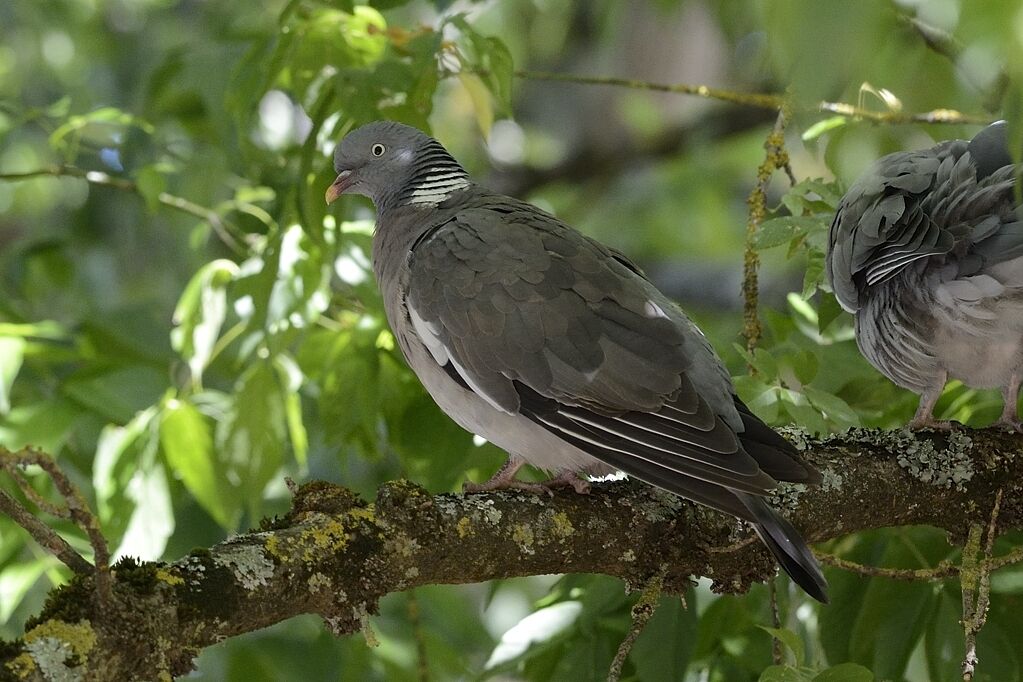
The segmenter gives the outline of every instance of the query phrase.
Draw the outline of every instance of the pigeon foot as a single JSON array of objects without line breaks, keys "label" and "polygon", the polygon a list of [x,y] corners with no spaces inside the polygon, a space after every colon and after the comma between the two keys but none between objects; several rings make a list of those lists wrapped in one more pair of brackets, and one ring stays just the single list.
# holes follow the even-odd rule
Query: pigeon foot
[{"label": "pigeon foot", "polygon": [[516,490],[553,496],[555,489],[571,487],[576,493],[587,495],[590,491],[590,482],[571,470],[565,469],[561,470],[558,475],[542,482],[529,482],[521,481],[515,478],[519,469],[523,466],[525,462],[516,458],[509,458],[507,462],[488,480],[482,483],[466,482],[463,486],[463,492],[471,494],[497,491],[502,490]]},{"label": "pigeon foot", "polygon": [[925,417],[916,417],[907,424],[907,428],[913,431],[927,429],[938,431],[950,431],[954,428],[959,425],[958,422],[947,420],[936,420],[930,416]]},{"label": "pigeon foot", "polygon": [[567,469],[562,469],[557,476],[551,478],[541,483],[550,489],[555,488],[563,488],[571,487],[577,494],[589,494],[591,491],[590,481],[581,477],[574,471]]}]

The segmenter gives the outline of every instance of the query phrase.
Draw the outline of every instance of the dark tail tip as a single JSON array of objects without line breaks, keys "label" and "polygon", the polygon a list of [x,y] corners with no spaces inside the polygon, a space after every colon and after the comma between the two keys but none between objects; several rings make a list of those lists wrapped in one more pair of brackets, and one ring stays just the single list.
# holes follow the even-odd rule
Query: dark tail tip
[{"label": "dark tail tip", "polygon": [[828,586],[815,557],[796,529],[785,519],[767,505],[763,499],[752,495],[740,494],[740,498],[756,519],[755,528],[760,538],[771,552],[782,569],[809,595],[823,604],[827,604],[829,600],[827,592]]}]

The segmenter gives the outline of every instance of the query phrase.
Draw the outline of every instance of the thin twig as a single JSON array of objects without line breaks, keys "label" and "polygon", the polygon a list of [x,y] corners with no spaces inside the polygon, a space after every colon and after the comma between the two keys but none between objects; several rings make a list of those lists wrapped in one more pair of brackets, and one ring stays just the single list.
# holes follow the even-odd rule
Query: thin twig
[{"label": "thin twig", "polygon": [[976,636],[985,623],[989,605],[990,589],[990,572],[989,568],[996,529],[996,523],[1001,501],[1002,492],[1000,488],[996,495],[987,530],[982,559],[978,560],[983,527],[979,525],[972,525],[963,558],[963,571],[962,592],[965,651],[962,669],[964,682],[970,682],[973,678],[979,660],[976,653]]},{"label": "thin twig", "polygon": [[75,573],[83,575],[91,575],[95,573],[95,567],[89,563],[71,547],[68,542],[24,508],[19,502],[4,491],[0,489],[0,511],[28,532],[33,539]]},{"label": "thin twig", "polygon": [[[777,592],[777,577],[771,577],[767,582],[772,619],[772,625],[774,629],[781,630],[781,622]],[[779,638],[772,634],[772,660],[775,665],[781,665],[783,662],[783,654],[782,643]]]},{"label": "thin twig", "polygon": [[611,664],[607,678],[608,682],[619,682],[624,664],[636,640],[656,610],[663,586],[664,574],[663,570],[652,578],[644,589],[639,599],[631,610],[632,621],[630,629],[621,643]]},{"label": "thin twig", "polygon": [[937,581],[954,577],[960,573],[959,567],[943,561],[933,568],[907,569],[900,569],[870,566],[851,561],[831,554],[815,552],[815,556],[823,563],[868,577],[879,577],[898,580],[917,581]]},{"label": "thin twig", "polygon": [[14,480],[21,491],[31,503],[44,512],[54,517],[69,519],[66,508],[65,510],[47,500],[37,492],[28,479],[24,477],[19,469],[8,460],[4,459],[0,465]]},{"label": "thin twig", "polygon": [[[756,347],[762,332],[758,314],[758,303],[759,299],[758,280],[759,256],[755,247],[755,240],[757,232],[766,215],[767,205],[766,193],[771,177],[777,169],[785,167],[790,162],[784,146],[784,133],[787,117],[787,107],[783,106],[779,111],[776,121],[764,144],[765,158],[758,168],[756,182],[747,200],[749,213],[745,241],[742,290],[744,302],[743,309],[743,334],[746,340],[746,349],[752,353]],[[749,368],[751,373],[755,371],[751,364]]]},{"label": "thin twig", "polygon": [[983,555],[979,558],[981,538],[984,528],[978,524],[972,525],[963,556],[962,592],[965,651],[962,667],[963,681],[969,682],[973,680],[979,660],[976,651],[976,636],[985,624],[990,603],[990,580],[993,548],[997,529],[997,520],[1002,498],[1002,490],[999,489],[996,494],[984,540]]},{"label": "thin twig", "polygon": [[1002,556],[989,559],[986,563],[987,569],[992,572],[1003,567],[1023,561],[1023,546],[1013,548],[1008,554]]},{"label": "thin twig", "polygon": [[417,658],[417,679],[421,682],[429,682],[430,678],[427,650],[418,599],[414,590],[409,590],[408,595],[407,607],[409,620],[416,644]]},{"label": "thin twig", "polygon": [[[786,95],[770,93],[744,93],[701,85],[685,84],[664,84],[624,78],[531,71],[516,71],[515,75],[521,79],[564,82],[592,85],[603,85],[695,96],[759,108],[780,109],[788,103]],[[875,111],[847,103],[823,101],[815,104],[792,104],[793,111],[830,113],[846,117],[879,123],[896,124],[919,123],[974,124],[987,124],[993,120],[990,116],[963,113],[952,109],[939,109],[914,113],[898,111]]]},{"label": "thin twig", "polygon": [[[56,165],[29,171],[13,173],[0,173],[0,181],[17,182],[44,177],[73,177],[83,179],[91,184],[108,187],[141,195],[138,185],[133,181],[113,176],[101,171],[88,171],[69,165]],[[232,233],[240,233],[239,229],[214,210],[200,205],[182,197],[161,191],[156,198],[160,204],[208,222],[221,241],[236,253],[243,254],[245,250],[241,243]]]},{"label": "thin twig", "polygon": [[83,496],[57,464],[49,455],[30,447],[14,453],[0,446],[0,455],[3,459],[5,469],[9,468],[13,462],[21,466],[34,464],[43,469],[49,476],[57,490],[63,497],[67,506],[67,512],[58,514],[71,519],[86,535],[93,550],[93,559],[97,593],[102,604],[110,604],[112,599],[112,581],[109,568],[110,560],[109,549],[101,531],[98,520],[90,510]]}]

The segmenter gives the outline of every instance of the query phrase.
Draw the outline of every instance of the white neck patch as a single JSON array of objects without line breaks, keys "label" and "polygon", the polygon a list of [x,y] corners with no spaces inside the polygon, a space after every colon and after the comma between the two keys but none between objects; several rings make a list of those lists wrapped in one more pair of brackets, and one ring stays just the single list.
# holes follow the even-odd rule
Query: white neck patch
[{"label": "white neck patch", "polygon": [[464,172],[459,169],[436,167],[428,170],[425,178],[413,187],[409,203],[423,205],[436,205],[449,198],[453,192],[469,187],[470,181]]}]

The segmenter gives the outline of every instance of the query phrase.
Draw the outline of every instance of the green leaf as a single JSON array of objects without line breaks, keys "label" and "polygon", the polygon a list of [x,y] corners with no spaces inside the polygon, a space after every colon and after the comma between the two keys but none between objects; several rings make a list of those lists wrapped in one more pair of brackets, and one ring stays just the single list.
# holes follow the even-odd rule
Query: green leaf
[{"label": "green leaf", "polygon": [[778,640],[792,653],[797,668],[803,666],[805,662],[805,647],[802,638],[790,629],[768,627],[760,625],[759,627]]},{"label": "green leaf", "polygon": [[107,425],[100,433],[93,464],[92,479],[99,518],[108,537],[120,537],[126,522],[135,506],[126,494],[135,471],[144,466],[152,466],[152,462],[142,462],[143,452],[156,436],[150,429],[157,412],[156,408],[151,407],[138,413],[125,426]]},{"label": "green leaf", "polygon": [[805,229],[799,225],[792,216],[782,216],[766,220],[760,225],[755,235],[753,243],[755,249],[764,250],[788,243],[805,233]]},{"label": "green leaf", "polygon": [[447,20],[458,27],[468,44],[470,65],[480,76],[487,86],[497,102],[499,114],[510,117],[512,111],[511,102],[512,83],[514,75],[514,64],[510,51],[498,37],[480,35],[465,19],[464,15],[456,15]]},{"label": "green leaf", "polygon": [[804,673],[798,669],[790,666],[778,665],[771,665],[763,670],[757,682],[807,682],[810,678]]},{"label": "green leaf", "polygon": [[480,77],[472,73],[461,71],[457,76],[472,100],[478,126],[484,138],[489,138],[490,132],[494,119],[494,113],[490,93]]},{"label": "green leaf", "polygon": [[11,410],[11,390],[15,379],[21,367],[26,346],[26,339],[15,336],[0,336],[0,415],[5,415]]},{"label": "green leaf", "polygon": [[802,391],[813,405],[825,413],[825,416],[843,426],[860,426],[858,415],[846,402],[839,397],[810,386],[804,386]]},{"label": "green leaf", "polygon": [[307,465],[309,442],[303,417],[301,397],[299,391],[305,379],[300,367],[290,355],[281,352],[274,359],[274,364],[278,371],[280,380],[284,387],[284,400],[285,416],[293,452],[297,462],[304,470]]},{"label": "green leaf", "polygon": [[94,374],[83,374],[65,382],[63,388],[65,394],[76,401],[108,419],[120,423],[126,423],[139,411],[155,403],[168,387],[168,380],[166,375],[148,366],[128,366]]},{"label": "green leaf", "polygon": [[238,489],[243,499],[249,502],[251,513],[256,516],[265,486],[279,470],[284,461],[284,444],[288,438],[283,392],[278,375],[271,362],[260,361],[247,368],[235,386],[231,412],[217,425],[216,438],[217,447],[227,460],[228,471],[239,480]]},{"label": "green leaf", "polygon": [[[910,656],[919,643],[930,622],[935,594],[933,586],[926,583],[902,583],[881,578],[865,579],[859,576],[830,572],[832,604],[820,611],[820,634],[828,660],[842,660],[862,664],[880,678],[901,679],[904,675]],[[895,567],[920,566],[920,553],[928,554],[926,546],[912,543],[914,537],[929,538],[929,534],[899,529],[900,538],[893,533],[879,532],[865,537],[861,533],[855,549],[844,557],[865,564]],[[930,558],[947,555],[947,546],[941,553]],[[939,534],[936,542],[944,542]]]},{"label": "green leaf", "polygon": [[781,389],[780,394],[780,403],[795,423],[802,426],[812,433],[819,434],[825,433],[829,430],[822,416],[815,408],[810,405],[802,395],[793,391]]},{"label": "green leaf", "polygon": [[167,187],[167,180],[164,174],[158,170],[153,166],[146,166],[139,170],[135,175],[135,183],[140,195],[141,195],[151,213],[156,211],[160,206],[160,195],[166,191]]},{"label": "green leaf", "polygon": [[145,561],[154,561],[161,558],[169,538],[174,531],[175,521],[165,469],[159,462],[137,470],[128,486],[128,494],[136,504],[114,557],[133,556]]},{"label": "green leaf", "polygon": [[843,663],[823,670],[812,678],[812,682],[873,682],[875,678],[872,672],[868,669],[860,665],[853,663]]},{"label": "green leaf", "polygon": [[487,670],[502,668],[525,655],[533,645],[549,643],[562,634],[573,625],[584,609],[579,601],[563,601],[538,610],[526,616],[503,634],[484,665]]},{"label": "green leaf", "polygon": [[160,442],[169,467],[182,481],[185,487],[214,520],[225,529],[232,529],[235,521],[235,507],[230,488],[226,485],[224,468],[218,465],[211,427],[204,416],[189,402],[173,399],[166,402],[162,411],[160,426]]},{"label": "green leaf", "polygon": [[13,613],[21,604],[26,595],[47,569],[52,567],[55,561],[51,556],[42,556],[29,561],[1,566],[0,577],[0,622],[8,623]]},{"label": "green leaf", "polygon": [[0,443],[12,451],[30,445],[51,453],[58,453],[72,433],[73,426],[82,415],[82,410],[71,401],[58,398],[13,407],[0,421]]},{"label": "green leaf", "polygon": [[746,375],[733,376],[733,381],[737,394],[750,409],[761,419],[770,424],[777,421],[779,413],[779,389],[775,386],[769,386],[758,377]]},{"label": "green leaf", "polygon": [[199,384],[204,370],[212,358],[227,311],[227,286],[239,272],[238,266],[231,261],[220,259],[206,264],[191,278],[180,297],[173,316],[174,328],[171,332],[171,344],[188,363],[193,381]]},{"label": "green leaf", "polygon": [[778,363],[772,354],[768,351],[762,348],[755,348],[752,353],[738,343],[732,345],[742,357],[759,372],[759,380],[766,382],[771,382],[778,378]]},{"label": "green leaf", "polygon": [[852,119],[845,116],[834,116],[818,121],[813,124],[803,132],[801,139],[805,142],[813,140],[825,133],[843,126]]},{"label": "green leaf", "polygon": [[794,373],[801,384],[809,384],[817,375],[819,364],[818,356],[811,350],[805,350],[797,353],[787,359],[791,365]]},{"label": "green leaf", "polygon": [[823,253],[813,250],[809,250],[808,254],[801,295],[805,299],[809,299],[818,289],[821,284],[824,280],[825,272],[825,257]]},{"label": "green leaf", "polygon": [[[684,678],[695,643],[698,624],[695,607],[686,608],[678,597],[662,597],[654,614],[637,639],[629,655],[640,680],[680,680]],[[690,589],[688,603],[695,603]],[[672,646],[664,646],[667,641]]]},{"label": "green leaf", "polygon": [[842,308],[833,294],[822,290],[819,295],[818,310],[818,331],[823,334],[828,327],[842,312]]}]

